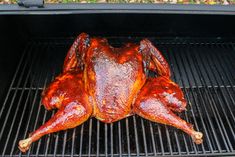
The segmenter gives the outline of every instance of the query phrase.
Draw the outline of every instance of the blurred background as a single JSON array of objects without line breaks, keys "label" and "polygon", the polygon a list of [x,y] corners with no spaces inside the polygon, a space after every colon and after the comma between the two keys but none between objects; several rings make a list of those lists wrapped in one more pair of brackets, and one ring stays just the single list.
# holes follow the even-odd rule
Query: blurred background
[{"label": "blurred background", "polygon": [[[162,3],[179,4],[203,4],[214,5],[218,4],[225,5],[235,4],[235,0],[45,0],[45,3]],[[17,0],[0,0],[0,4],[13,4],[17,3]]]}]

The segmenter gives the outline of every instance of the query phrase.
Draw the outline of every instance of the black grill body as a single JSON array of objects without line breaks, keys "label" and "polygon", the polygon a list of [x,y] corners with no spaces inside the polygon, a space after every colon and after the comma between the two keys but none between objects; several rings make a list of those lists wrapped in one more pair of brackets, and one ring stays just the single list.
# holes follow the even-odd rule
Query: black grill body
[{"label": "black grill body", "polygon": [[[235,156],[235,61],[235,24],[231,21],[235,21],[235,15],[179,14],[168,14],[148,13],[144,14],[128,13],[94,13],[78,14],[42,15],[35,15],[0,15],[0,99],[0,156],[224,156]],[[46,111],[40,101],[42,91],[51,80],[60,73],[64,58],[75,37],[82,32],[86,32],[92,36],[99,36],[106,37],[113,46],[117,47],[129,41],[138,43],[142,38],[149,38],[162,52],[171,66],[173,80],[180,85],[188,102],[187,111],[178,115],[184,119],[193,124],[196,129],[202,131],[204,135],[204,142],[200,145],[195,145],[188,135],[174,128],[145,120],[137,116],[133,116],[112,124],[105,124],[93,118],[76,128],[48,135],[33,144],[30,150],[24,154],[19,151],[17,147],[18,141],[26,137],[30,133],[48,120],[56,111]]]}]

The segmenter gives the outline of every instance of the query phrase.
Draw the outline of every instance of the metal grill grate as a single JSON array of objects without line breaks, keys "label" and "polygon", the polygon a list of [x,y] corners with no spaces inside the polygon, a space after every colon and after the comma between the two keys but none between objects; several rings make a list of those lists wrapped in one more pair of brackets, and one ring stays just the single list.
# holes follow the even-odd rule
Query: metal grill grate
[{"label": "metal grill grate", "polygon": [[[40,140],[32,145],[31,149],[25,154],[20,153],[17,147],[18,141],[26,137],[31,132],[37,128],[53,115],[56,111],[48,112],[40,105],[40,95],[43,89],[60,71],[62,66],[64,57],[73,39],[53,39],[33,40],[29,42],[21,59],[17,68],[8,92],[0,110],[0,156],[122,156],[155,156],[159,155],[174,156],[235,155],[235,104],[234,100],[235,96],[235,46],[233,42],[223,42],[219,39],[207,40],[192,40],[172,39],[159,40],[154,38],[150,38],[164,54],[171,65],[173,73],[172,79],[180,85],[188,101],[188,111],[179,114],[182,118],[195,125],[196,129],[204,132],[204,143],[201,145],[195,145],[189,137],[181,131],[174,128],[159,124],[153,123],[136,116],[127,118],[113,124],[105,124],[100,122],[95,119],[90,119],[82,125],[76,128],[45,136]],[[138,41],[138,38],[120,38],[110,37],[110,43],[116,46],[128,40]]]}]

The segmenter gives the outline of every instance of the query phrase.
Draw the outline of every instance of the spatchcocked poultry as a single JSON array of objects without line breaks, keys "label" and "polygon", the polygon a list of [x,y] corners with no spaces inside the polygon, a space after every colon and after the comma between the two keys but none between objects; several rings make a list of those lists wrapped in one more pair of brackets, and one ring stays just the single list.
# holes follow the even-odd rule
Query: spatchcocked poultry
[{"label": "spatchcocked poultry", "polygon": [[[109,45],[108,41],[104,38],[90,38],[88,34],[82,33],[76,39],[68,52],[64,62],[63,71],[42,93],[42,103],[47,110],[58,109],[57,113],[43,125],[29,135],[26,139],[19,141],[19,149],[23,152],[27,151],[32,143],[38,140],[45,135],[51,133],[76,127],[90,118],[88,117],[94,117],[103,122],[108,123],[114,122],[135,114],[151,121],[168,125],[175,127],[185,132],[192,137],[193,141],[197,144],[202,143],[202,138],[203,134],[194,130],[191,124],[188,123],[173,113],[184,111],[187,103],[179,86],[170,79],[171,74],[169,66],[161,53],[149,40],[145,39],[138,44],[129,43],[119,48],[115,48]],[[149,77],[148,72],[155,72],[158,77]]]}]

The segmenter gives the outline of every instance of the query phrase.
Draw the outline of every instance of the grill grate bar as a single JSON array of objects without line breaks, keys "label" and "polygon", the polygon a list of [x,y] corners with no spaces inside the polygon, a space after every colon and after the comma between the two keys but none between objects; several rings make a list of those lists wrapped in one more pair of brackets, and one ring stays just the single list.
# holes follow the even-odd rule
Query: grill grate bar
[{"label": "grill grate bar", "polygon": [[[206,155],[206,156],[210,156],[214,157],[216,156],[220,157],[222,155],[232,156],[234,155],[233,151],[232,153],[221,153],[219,156],[218,154],[214,155],[210,154]],[[174,156],[179,157],[188,157],[188,155],[184,154],[180,155],[176,154],[174,154]],[[62,156],[60,153],[59,155],[56,156],[59,157],[71,157],[70,155],[66,155]],[[18,155],[12,155],[14,156],[7,155],[3,157],[18,157]],[[35,157],[44,157],[44,155],[38,155],[40,156],[32,155],[30,156]],[[204,155],[202,154],[198,154],[197,156],[205,157],[205,154]],[[105,154],[101,154],[98,156],[102,157],[105,157]],[[133,156],[137,156],[136,155],[135,153],[133,153],[129,155]],[[95,154],[91,154],[91,157],[96,157],[96,155]],[[53,155],[49,155],[46,157],[54,157]],[[80,157],[79,155],[75,155],[72,157]],[[114,154],[114,156],[118,156],[120,154]],[[127,156],[128,155],[124,153],[123,156]],[[82,157],[87,157],[87,155],[83,155]],[[145,154],[141,153],[140,156],[142,156]],[[149,156],[154,156],[151,154],[149,154]],[[158,156],[162,154],[158,153],[157,156],[158,154]],[[168,154],[167,156],[169,156]],[[191,154],[190,156],[192,156]]]},{"label": "grill grate bar", "polygon": [[[52,136],[54,135],[50,135],[46,137],[46,147],[43,148],[46,148],[44,155],[47,156],[48,154],[49,149],[49,145],[51,141],[51,136]],[[49,113],[47,111],[44,113],[45,117],[46,117],[47,117]],[[52,115],[50,117],[54,116],[55,112],[56,111],[52,111]],[[42,123],[43,125],[46,121],[46,118],[44,120],[43,118],[43,123]],[[56,138],[58,135],[58,133],[56,133]],[[55,153],[53,153],[53,156],[55,156]],[[53,149],[54,151],[56,150],[54,149]],[[41,142],[40,145],[42,144]],[[51,146],[52,148],[52,145]]]},{"label": "grill grate bar", "polygon": [[[218,53],[215,53],[215,55],[218,61],[221,66],[221,67],[223,70],[228,69],[229,71],[229,73],[225,73],[226,78],[229,82],[229,84],[233,86],[232,82],[232,78],[233,80],[235,79],[233,75],[232,77],[232,73],[235,72],[232,70],[235,70],[231,68],[231,65],[235,65],[234,64],[229,58],[231,57],[219,57]],[[227,49],[231,48],[228,46],[230,45],[220,45],[222,46],[217,45],[218,48]],[[220,72],[219,74],[220,78],[223,79],[223,76],[222,78]],[[234,51],[235,53],[235,50],[233,50]],[[231,76],[228,76],[229,75]]]},{"label": "grill grate bar", "polygon": [[162,138],[162,134],[160,128],[160,126],[157,126],[159,137],[161,149],[162,155],[165,155],[164,147]]},{"label": "grill grate bar", "polygon": [[146,157],[148,153],[147,149],[146,136],[144,124],[143,119],[141,119],[142,135],[143,137],[144,149],[145,155]]},{"label": "grill grate bar", "polygon": [[[212,132],[214,139],[215,137],[215,142],[219,152],[221,152],[221,148],[219,140],[218,141],[218,136],[215,131],[215,128],[212,122],[211,117],[207,114],[206,115],[206,116],[208,120],[208,125],[209,125]],[[206,111],[207,112],[205,113],[210,113],[206,106],[205,98],[204,98],[202,93],[199,88],[198,90],[197,88],[197,93],[198,93],[201,99],[202,100],[200,104],[204,105],[201,107],[203,107],[201,111],[198,112],[202,112],[202,110]],[[200,78],[202,77],[200,71],[196,65],[195,67],[197,74],[199,74],[201,77]],[[210,100],[208,99],[207,99],[210,105],[211,106]],[[189,60],[188,56],[186,56],[188,60]],[[192,57],[194,56],[191,56],[192,60],[193,59]],[[195,79],[195,76],[192,77]],[[221,134],[221,129],[220,132]],[[194,59],[193,61],[195,61]],[[196,104],[197,106],[197,103]],[[203,119],[202,120],[203,122]]]},{"label": "grill grate bar", "polygon": [[[211,106],[212,111],[215,116],[215,121],[216,119],[217,124],[219,124],[220,121],[220,125],[218,125],[220,127],[218,127],[221,133],[226,149],[228,150],[228,143],[226,141],[228,140],[224,139],[227,137],[228,138],[226,134],[226,132],[223,122],[222,123],[221,117],[215,104],[213,97],[211,95],[208,91],[209,90],[207,90],[206,94],[208,98],[210,106]],[[202,64],[206,70],[204,71],[206,71],[206,75],[208,75],[207,69],[204,65],[204,62],[202,62]],[[204,77],[206,76],[202,75],[202,81],[205,82],[205,78]],[[198,63],[197,59],[195,57],[196,62]],[[202,58],[199,59],[202,60]],[[216,93],[216,90],[215,91]]]},{"label": "grill grate bar", "polygon": [[118,136],[119,148],[119,152],[120,156],[119,154],[120,157],[122,153],[122,141],[121,143],[122,139],[121,130],[121,124],[119,120],[118,122]]},{"label": "grill grate bar", "polygon": [[[73,131],[72,135],[72,139],[71,152],[71,156],[74,156],[74,151],[75,143],[75,139],[77,128],[74,128]],[[66,154],[62,155],[65,156],[65,155]]]},{"label": "grill grate bar", "polygon": [[136,155],[139,156],[139,150],[138,137],[137,129],[136,122],[136,118],[137,117],[133,116],[134,128],[135,141],[136,147]]},{"label": "grill grate bar", "polygon": [[[177,64],[176,59],[175,53],[172,53],[172,57],[176,63],[176,66],[179,72],[180,78],[182,78],[183,74],[182,76],[182,71],[180,67],[179,69],[179,64]],[[190,140],[190,145],[192,146],[193,144],[193,148],[196,154],[197,154],[196,148],[194,143]],[[187,111],[185,112],[184,113],[186,118],[185,119],[187,122],[191,122],[189,120]],[[180,80],[184,88],[185,84],[184,81],[181,79]],[[196,125],[196,128],[198,131],[197,124],[196,120],[192,123]],[[176,80],[175,76],[174,69],[173,72],[174,75],[173,75]],[[182,62],[183,64],[184,62],[182,60],[182,58],[180,58]],[[194,117],[194,113],[192,110],[192,114]],[[172,67],[173,69],[175,68],[173,67]],[[180,54],[179,56],[181,57]],[[184,65],[183,67],[185,67]],[[184,134],[183,136],[185,136]],[[170,57],[169,58],[170,60]]]},{"label": "grill grate bar", "polygon": [[[217,147],[218,145],[219,152],[221,152],[221,147],[218,141],[218,140],[217,136],[218,137],[215,132],[215,128],[210,117],[209,118],[208,114],[206,114],[209,124],[210,127],[213,135],[214,138],[215,136],[215,140]],[[202,103],[203,105],[203,110],[207,112],[205,113],[209,113],[208,109],[206,107],[206,103],[204,98],[203,100],[203,95],[200,90],[201,89],[197,89],[197,91],[202,99],[201,105]],[[197,68],[199,67],[195,67],[197,74],[199,74],[201,77],[200,69]],[[186,57],[189,62],[189,58],[187,54]],[[195,76],[192,77],[195,79]],[[210,101],[209,99],[208,102]],[[194,59],[193,61],[195,61]],[[210,102],[209,104],[211,104]],[[191,57],[192,59],[192,56]]]},{"label": "grill grate bar", "polygon": [[[206,96],[210,106],[210,110],[211,109],[217,124],[220,124],[219,123],[220,119],[221,118],[217,116],[218,113],[216,109],[216,106],[212,104],[215,104],[213,98],[210,99],[210,96],[211,98],[209,91],[208,93],[208,88],[206,91]],[[222,129],[224,129],[224,126],[222,122],[220,125],[218,125],[218,128],[220,132],[222,139],[226,147],[227,150],[227,145],[224,133],[223,133]],[[202,82],[205,83],[204,77],[205,76],[201,74]],[[197,59],[195,58],[196,63],[198,63],[198,57]],[[200,74],[200,68],[198,67],[197,69]],[[221,150],[221,144],[217,146],[220,146],[219,150],[220,148]],[[215,129],[215,127],[212,128]],[[211,117],[210,120],[211,122]]]},{"label": "grill grate bar", "polygon": [[[53,140],[50,138],[54,135],[50,135],[46,137],[46,147],[43,148],[46,148],[44,155],[47,156],[48,154],[49,149],[48,149],[50,141]],[[43,122],[39,125],[45,124],[46,120],[46,116],[47,117],[50,115],[47,110],[44,112]],[[57,155],[56,154],[56,148],[58,141],[58,133],[54,133],[56,134],[56,139],[54,147],[54,151],[53,156]],[[53,74],[51,78],[51,81],[54,80],[55,73],[52,69],[52,74]],[[50,118],[54,116],[55,112],[55,110],[53,110],[51,115]],[[47,72],[47,77],[49,77],[48,75],[50,74],[48,73]],[[41,143],[40,143],[38,148],[40,148]],[[51,62],[50,64],[52,64]]]},{"label": "grill grate bar", "polygon": [[99,140],[100,142],[99,136],[100,138],[100,121],[97,121],[97,139],[96,152],[96,156],[100,155],[99,154],[99,149],[100,144]]},{"label": "grill grate bar", "polygon": [[108,130],[107,123],[105,123],[105,156],[108,156],[108,137],[107,132],[108,134],[107,128]]},{"label": "grill grate bar", "polygon": [[[231,112],[232,110],[228,102],[228,101],[224,95],[223,95],[225,99],[227,107],[228,107],[233,120],[235,123],[235,118],[233,113]],[[230,93],[227,86],[226,88],[225,86],[226,92],[229,96],[229,97],[232,102],[232,103],[234,107],[235,103],[234,100]],[[215,68],[217,71],[218,75],[222,78],[223,78],[217,69],[218,68],[216,64],[213,65],[217,68]],[[220,64],[222,64],[220,60],[220,57],[217,56],[219,55],[215,55],[217,60],[218,60]],[[223,65],[221,66],[224,71],[225,69]],[[226,75],[228,74],[224,75],[228,78],[230,78]],[[229,79],[229,83],[232,84],[230,80]],[[218,80],[216,78],[216,80],[218,84]],[[213,56],[212,59],[215,59]],[[224,82],[224,79],[221,80]],[[234,91],[234,88],[231,89]],[[215,75],[214,72],[213,74]]]},{"label": "grill grate bar", "polygon": [[[15,114],[11,123],[7,138],[6,143],[3,150],[2,155],[4,156],[5,154],[5,150],[6,152],[7,145],[11,136],[13,129],[13,125],[15,124],[17,115],[18,114]],[[19,103],[21,102],[24,92],[24,90],[23,90],[20,95],[18,102],[17,107],[15,111],[17,113],[18,113],[19,109],[19,105],[20,107]],[[23,88],[25,87],[28,80],[31,72],[32,70],[32,68],[30,68],[28,74],[27,72],[26,81],[24,83]],[[25,101],[27,104],[27,102],[29,98],[29,96],[31,92],[32,91],[28,92],[27,97]],[[23,111],[22,115],[24,115],[26,107],[26,104],[23,109]],[[22,118],[21,116],[19,124],[23,123],[22,122]],[[32,60],[34,61],[36,57],[36,55],[34,55]],[[13,98],[11,106],[13,106],[14,99]],[[19,133],[19,128],[18,127],[16,135],[17,134]],[[33,62],[32,62],[30,67],[32,67]],[[5,126],[6,125],[3,125],[3,129]],[[8,120],[8,115],[7,118]],[[10,109],[9,111],[11,111]]]},{"label": "grill grate bar", "polygon": [[177,148],[178,153],[181,154],[181,148],[179,143],[178,134],[177,136],[176,131],[174,131],[174,135],[176,140]]},{"label": "grill grate bar", "polygon": [[[35,105],[37,95],[38,91],[37,89],[33,97],[33,104],[31,109],[30,110],[30,117],[31,117],[34,105]],[[19,134],[20,128],[20,127],[18,127],[15,136],[13,144],[13,146],[17,145],[16,144],[16,140],[18,140],[18,138],[17,138]],[[27,97],[25,101],[27,104],[29,101],[29,97],[31,93],[31,91],[30,89],[27,95]],[[19,103],[21,102],[21,98],[22,98],[24,92],[22,91],[20,99],[18,102],[17,106],[19,107],[20,106]],[[12,130],[13,124],[15,123],[15,119],[16,118],[13,118],[14,120],[13,120],[9,134],[10,135]],[[25,105],[21,114],[24,115],[26,110],[27,105]],[[29,74],[32,72],[32,68],[31,68],[28,73],[26,79],[27,81],[29,78]],[[34,77],[33,76],[32,81],[30,84],[30,87],[32,87],[33,83],[34,82],[36,78]],[[24,116],[21,116],[20,120],[19,125],[20,126],[21,126],[23,119]],[[41,61],[41,58],[43,57],[38,57],[40,58],[37,62],[37,64],[38,66]],[[14,149],[14,147],[13,148],[12,146],[11,153],[10,153],[12,156]],[[26,129],[28,127],[29,123],[29,121],[27,121]],[[9,139],[10,136],[8,136],[6,144],[7,143],[8,143]],[[24,88],[26,85],[26,81],[24,84]],[[35,57],[33,60],[36,58],[36,54]],[[16,117],[17,114],[15,114],[15,117]],[[17,113],[17,111],[15,112]],[[6,146],[8,145],[4,145]],[[32,63],[33,65],[33,62]],[[5,151],[5,148],[4,149]]]},{"label": "grill grate bar", "polygon": [[130,152],[130,142],[129,129],[129,123],[127,118],[126,121],[126,132],[127,142],[127,146],[128,150],[127,148],[128,154],[129,157],[131,153],[130,154],[131,150]]},{"label": "grill grate bar", "polygon": [[156,156],[156,148],[154,136],[152,123],[150,122],[149,121],[150,129],[151,137],[153,150],[154,156]]},{"label": "grill grate bar", "polygon": [[91,152],[91,146],[92,132],[92,117],[89,122],[89,134],[88,147],[88,156],[90,156]]},{"label": "grill grate bar", "polygon": [[[177,147],[179,154],[183,154],[181,152],[181,149],[179,143],[178,136],[174,130],[174,133],[176,141]],[[173,79],[176,80],[175,73],[174,74],[174,69],[171,68],[173,68],[172,65],[170,65],[171,67],[170,66],[171,70]],[[168,60],[171,60],[171,56],[168,54],[165,55],[170,59]],[[171,49],[168,50],[171,51]],[[184,135],[183,134],[183,136],[184,136]]]},{"label": "grill grate bar", "polygon": [[172,155],[173,154],[172,150],[172,146],[169,134],[169,130],[167,126],[165,125],[164,127],[166,132],[167,142],[169,150],[169,154]]},{"label": "grill grate bar", "polygon": [[110,126],[110,146],[111,148],[110,147],[111,151],[111,157],[113,157],[113,123],[111,123]]},{"label": "grill grate bar", "polygon": [[[188,147],[187,141],[185,136],[186,135],[182,133],[183,138],[184,142],[184,144],[187,154],[189,154],[189,145]],[[198,123],[197,125],[196,119],[194,113],[195,112],[191,110],[191,112],[193,117],[193,121],[195,125],[197,130],[199,130],[198,127]],[[184,88],[183,92],[186,93],[185,97],[188,101],[189,99],[190,101],[189,96],[185,89]],[[202,144],[203,154],[205,154],[205,150],[203,142]],[[192,108],[191,103],[188,103],[188,104],[190,107],[191,108]],[[196,153],[197,154],[198,154],[197,150]]]},{"label": "grill grate bar", "polygon": [[[188,76],[190,75],[188,74],[186,69],[185,68],[183,57],[180,53],[180,59],[182,63],[184,68],[183,67],[185,74],[186,72],[186,76]],[[193,123],[195,124],[197,130],[200,130],[198,126],[198,124],[196,120],[194,112],[196,111],[193,112],[192,110],[192,112],[194,121]],[[205,154],[205,147],[203,143],[202,146],[202,150]],[[196,148],[194,147],[196,147],[194,143],[193,144],[194,150],[196,150]],[[190,107],[193,108],[192,104],[190,102]],[[190,81],[190,79],[187,77],[188,81],[189,83]],[[212,151],[212,147],[210,144],[211,149]],[[190,61],[189,64],[191,64]],[[185,84],[185,82],[182,83]],[[183,52],[185,52],[184,50]],[[189,61],[188,59],[187,61]],[[187,112],[186,113],[187,115]],[[187,119],[188,121],[188,118]]]},{"label": "grill grate bar", "polygon": [[84,124],[82,124],[81,127],[80,138],[80,142],[79,155],[81,157],[82,155],[82,150],[83,146],[82,148],[83,144],[83,134],[84,128]]},{"label": "grill grate bar", "polygon": [[[47,110],[44,110],[44,113],[42,123],[40,123],[39,122],[39,115],[41,112],[41,108],[42,110],[41,105],[42,103],[40,99],[40,101],[39,106],[35,123],[34,122],[33,130],[36,130],[38,127],[39,126],[45,123],[48,112]],[[42,141],[43,140],[39,140],[36,150],[36,154],[39,155],[39,151]],[[44,143],[46,143],[46,148],[44,152],[45,152],[44,155],[47,156],[48,154],[48,146],[50,141],[48,140]],[[43,87],[43,89],[46,88],[46,84],[49,83],[47,82],[48,80],[46,79],[51,77],[48,77],[49,73],[49,70],[46,74],[47,77],[46,77]],[[31,156],[31,151],[33,147],[30,149],[29,150],[27,154],[27,156]],[[49,51],[50,44],[49,43],[47,48],[45,48],[46,52],[50,52]],[[49,81],[49,82],[52,81],[54,79],[53,75]],[[52,116],[53,116],[55,111],[52,111]],[[49,58],[51,58],[51,55],[48,55]],[[37,125],[38,123],[40,124],[38,125]],[[48,136],[47,139],[49,139]],[[49,136],[50,138],[50,135]]]},{"label": "grill grate bar", "polygon": [[[193,99],[196,105],[199,115],[200,119],[202,123],[204,132],[206,133],[205,138],[206,136],[208,143],[209,141],[209,146],[212,153],[213,153],[213,150],[210,139],[208,137],[208,131],[205,126],[205,123],[202,117],[203,117],[200,110],[199,111],[198,105],[197,107],[198,102],[196,102],[196,100],[194,92],[192,92],[193,94]],[[188,76],[190,75],[188,74],[186,68],[185,70],[186,65],[184,64],[187,62],[189,66],[191,72],[192,72],[192,68],[190,63],[186,55],[186,60],[185,62],[182,60],[182,56],[180,54],[180,60],[183,65],[184,66],[182,66],[185,72],[187,77],[186,76],[188,83],[189,81],[189,85],[191,86],[191,82]],[[194,111],[192,106],[190,102],[187,104],[189,104],[191,109],[192,109],[191,112],[193,116],[194,122],[195,125],[197,130],[199,130],[198,124],[194,113],[197,111]],[[190,100],[188,93],[184,90],[186,94],[187,100]],[[204,143],[203,145],[202,143],[203,153],[205,153]],[[184,87],[185,85],[185,83],[182,79],[182,83]],[[177,68],[180,69],[178,64],[177,63]],[[180,74],[182,77],[182,74],[180,70]],[[190,91],[193,91],[191,87]],[[195,79],[194,76],[193,74],[193,79]],[[173,66],[172,68],[174,68]],[[173,71],[174,73],[174,70]],[[184,138],[185,140],[185,137]]]},{"label": "grill grate bar", "polygon": [[[137,116],[130,117],[109,125],[101,123],[97,120],[91,119],[75,129],[49,135],[34,143],[27,154],[23,154],[16,148],[18,140],[26,137],[29,131],[33,131],[55,114],[55,111],[48,112],[41,105],[40,94],[45,87],[60,71],[65,54],[59,55],[65,53],[72,41],[66,43],[62,40],[46,41],[41,40],[29,43],[25,50],[25,53],[19,62],[0,111],[0,124],[3,128],[0,133],[0,142],[5,144],[0,149],[2,156],[65,156],[155,156],[159,155],[172,156],[200,156],[235,155],[235,137],[233,136],[235,131],[235,104],[234,100],[235,94],[235,85],[233,69],[235,65],[232,60],[234,59],[234,49],[233,44],[219,41],[201,41],[168,40],[156,41],[160,50],[162,51],[171,64],[172,73],[172,77],[180,86],[183,91],[188,102],[188,111],[177,114],[187,121],[195,125],[195,129],[204,132],[204,143],[201,145],[194,144],[188,135],[171,127],[147,121]],[[124,41],[129,39],[120,38],[118,41]],[[136,41],[140,39],[132,38]],[[58,55],[54,57],[56,51]],[[33,58],[38,58],[34,62]],[[10,133],[5,136],[6,132]],[[119,43],[115,45],[122,45]]]},{"label": "grill grate bar", "polygon": [[[221,66],[224,72],[226,68],[227,67],[230,67],[231,66],[231,62],[229,65],[228,62],[228,61],[222,57],[219,57],[217,53],[215,54],[216,58]],[[231,80],[230,79],[230,77],[232,78],[233,78],[232,74],[235,73],[229,68],[226,69],[229,69],[229,74],[231,75],[229,78],[228,74],[226,72],[225,75],[227,80],[228,78],[229,82],[229,83],[233,88],[232,87],[233,92],[235,92],[234,87],[235,88],[232,84]],[[229,87],[226,87],[227,90],[226,90],[229,95],[230,98],[233,103],[232,103],[234,107],[235,105],[234,98],[232,97],[230,92],[228,90]],[[222,79],[224,83],[224,80],[220,73],[217,71],[218,73],[218,74]],[[225,68],[224,65],[224,64],[228,64],[227,65]],[[218,66],[218,65],[215,64],[215,66],[219,67]],[[233,119],[235,119],[233,115],[232,113]],[[222,58],[224,59],[222,60],[221,58]],[[224,61],[224,63],[221,62]],[[215,69],[217,70],[217,68]],[[223,47],[224,49],[224,46]]]},{"label": "grill grate bar", "polygon": [[[1,130],[0,135],[0,139],[1,141],[3,134],[4,129],[5,131],[6,123],[7,123],[9,118],[10,112],[12,109],[15,98],[16,98],[17,90],[14,92],[14,94],[11,100],[10,107],[9,106],[8,111],[4,122],[2,126],[3,129]],[[20,74],[20,79],[18,81],[17,86],[21,86],[20,85],[23,75],[24,71],[25,73],[26,66],[29,61],[30,57],[28,55],[27,57],[27,61],[26,59],[24,66],[23,64],[23,69],[21,75]],[[6,106],[4,102],[1,114],[2,114],[4,110]],[[7,101],[6,99],[5,103],[6,101]],[[1,118],[2,115],[0,117]],[[32,46],[31,47],[32,49]],[[18,70],[17,71],[18,73]]]},{"label": "grill grate bar", "polygon": [[67,135],[68,131],[66,130],[64,134],[63,145],[62,155],[64,156],[65,155],[65,151],[67,139]]},{"label": "grill grate bar", "polygon": [[[227,115],[224,110],[223,106],[221,106],[222,102],[222,101],[219,97],[218,93],[214,87],[213,89],[215,92],[220,105],[223,112],[223,116],[224,116],[226,120],[228,125],[229,125],[229,129],[233,132],[234,135],[234,132],[231,126],[231,124],[229,120],[228,119]],[[222,119],[221,121],[221,116],[220,116],[217,108],[216,105],[215,106],[215,108],[218,114],[218,117],[224,130],[225,135],[229,146],[231,151],[233,149],[231,144],[230,141],[229,139],[228,141],[228,136],[226,130],[225,132],[225,127],[224,127]],[[214,64],[209,66],[212,72],[212,73],[214,76],[217,83],[218,85],[218,81],[215,74],[214,73],[212,69],[212,66],[217,66]],[[208,57],[207,56],[208,55],[204,55],[208,58],[207,59],[210,64],[210,61]],[[203,64],[205,69],[206,69],[205,65]],[[200,55],[201,59],[203,58]],[[207,70],[207,74],[208,76],[208,72]],[[223,94],[224,98],[227,98],[224,96]],[[234,117],[232,113],[233,119]],[[209,79],[210,81],[212,80],[210,79]],[[215,100],[213,99],[212,99],[213,101]],[[231,108],[229,107],[228,107],[229,109]],[[215,104],[215,102],[213,103]],[[213,57],[212,58],[213,60]]]},{"label": "grill grate bar", "polygon": [[[53,152],[54,156],[55,157],[57,153],[58,140],[59,136],[57,135],[60,133],[56,133],[55,132],[56,136],[54,147],[54,154]],[[54,116],[55,112],[54,114],[51,116]]]},{"label": "grill grate bar", "polygon": [[[38,122],[39,112],[40,114],[41,108],[39,104],[38,107],[37,111],[38,111],[36,116],[36,120],[34,124],[36,124],[33,126],[33,130],[34,130],[36,129],[36,125]],[[36,154],[38,157],[39,153],[39,149],[40,143],[41,142],[40,140],[38,146],[37,144],[37,149]],[[25,139],[27,132],[28,134],[28,123],[26,129],[24,136]],[[47,82],[47,77],[44,82],[43,88],[44,87],[45,89]],[[29,155],[30,154],[30,150],[32,149],[30,149],[27,154]],[[41,103],[41,99],[39,103],[40,105]],[[20,153],[20,157],[22,154],[23,153]],[[30,117],[29,119],[31,119]]]},{"label": "grill grate bar", "polygon": [[[197,88],[201,89],[199,88],[205,88],[206,87],[210,89],[211,88],[233,88],[234,90],[235,86],[235,85],[230,86],[232,85],[225,85],[227,86],[222,85],[218,86],[217,85],[215,86],[196,86],[188,87],[189,86],[181,87],[179,88],[183,89],[199,89]],[[37,90],[37,87],[32,87],[31,89],[26,87],[27,88],[24,88],[25,91],[26,90]],[[19,90],[23,90],[22,88],[17,88],[13,87],[12,89],[11,87],[11,91],[15,91],[16,89]],[[38,90],[42,90],[44,89],[42,88],[38,88]]]},{"label": "grill grate bar", "polygon": [[[7,101],[11,91],[11,87],[12,88],[15,81],[19,72],[21,65],[22,67],[23,61],[24,59],[27,54],[28,49],[32,48],[32,46],[29,42],[26,46],[26,47],[19,62],[19,63],[15,72],[9,88],[7,92],[6,97],[3,103],[2,107],[0,111],[0,119],[1,119],[3,112],[6,106]],[[25,64],[27,63],[26,61]],[[0,139],[1,141],[1,137]]]},{"label": "grill grate bar", "polygon": [[[40,149],[41,146],[42,147],[44,148],[41,148],[42,149],[44,150],[44,154],[46,157],[49,153],[50,155],[49,150],[50,150],[49,145],[51,148],[52,146],[48,144],[50,144],[51,137],[50,139],[51,135],[49,135],[45,137],[45,144],[46,142],[45,147],[44,144],[42,141],[39,141],[38,148],[38,152]],[[45,110],[42,123],[43,125],[46,121],[46,118],[48,115],[49,114],[47,110],[46,112]],[[28,156],[30,156],[32,154],[31,151],[29,151]],[[54,115],[54,111],[52,111],[52,117]],[[54,157],[54,154],[53,155]]]}]

